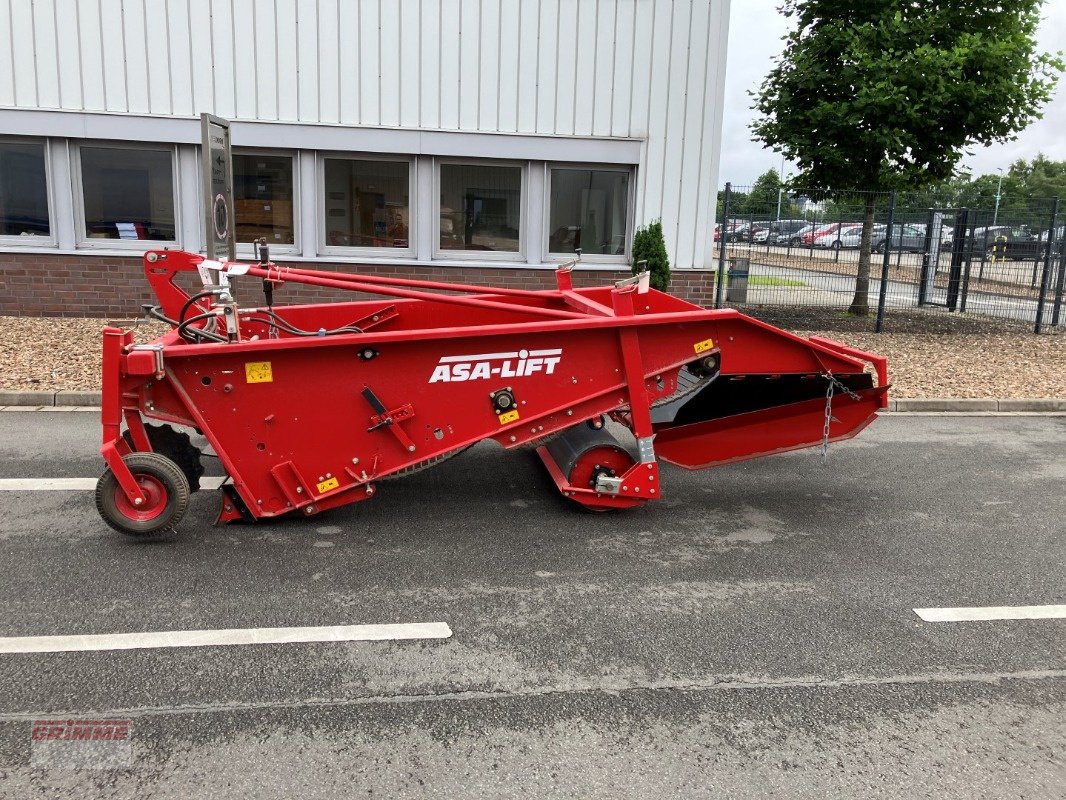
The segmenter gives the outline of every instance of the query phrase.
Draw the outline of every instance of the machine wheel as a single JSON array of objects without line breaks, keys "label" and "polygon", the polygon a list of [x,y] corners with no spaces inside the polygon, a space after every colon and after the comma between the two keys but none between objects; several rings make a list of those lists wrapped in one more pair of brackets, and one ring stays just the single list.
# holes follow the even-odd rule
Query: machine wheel
[{"label": "machine wheel", "polygon": [[[146,424],[145,429],[153,451],[166,457],[175,463],[185,475],[190,491],[195,492],[200,489],[200,479],[205,471],[201,461],[201,451],[193,445],[187,433],[177,431],[170,425],[156,425]],[[128,430],[122,435],[133,450],[133,442]]]},{"label": "machine wheel", "polygon": [[[599,475],[614,477],[624,474],[636,461],[635,456],[605,429],[594,429],[585,424],[579,424],[565,431],[545,446],[549,454],[571,485],[583,488],[593,488]],[[598,505],[595,500],[581,494],[569,498],[589,512],[601,512],[618,509],[614,507]],[[623,508],[644,504],[644,499],[634,499]]]},{"label": "machine wheel", "polygon": [[108,525],[123,534],[139,537],[157,536],[172,530],[182,519],[187,509],[190,495],[188,482],[181,468],[170,459],[157,453],[128,453],[123,459],[147,497],[143,506],[136,506],[128,500],[111,469],[107,469],[97,483],[95,496],[98,512]]}]

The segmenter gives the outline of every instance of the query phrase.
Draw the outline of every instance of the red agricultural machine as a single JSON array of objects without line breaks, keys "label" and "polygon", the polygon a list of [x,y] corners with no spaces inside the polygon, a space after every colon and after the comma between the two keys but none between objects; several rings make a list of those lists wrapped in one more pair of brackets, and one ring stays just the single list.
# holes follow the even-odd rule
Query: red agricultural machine
[{"label": "red agricultural machine", "polygon": [[[145,310],[174,328],[150,344],[135,344],[132,332],[110,327],[104,330],[102,407],[104,474],[97,485],[96,504],[106,523],[128,535],[160,534],[177,526],[203,473],[199,451],[176,425],[201,432],[224,468],[219,521],[254,520],[296,513],[308,516],[374,496],[382,479],[400,477],[443,461],[488,438],[509,449],[532,444],[562,494],[590,511],[629,508],[661,497],[660,459],[692,470],[853,437],[887,405],[886,359],[824,339],[803,339],[731,310],[707,310],[647,287],[646,276],[598,288],[573,289],[570,264],[556,271],[557,289],[540,291],[336,273],[276,266],[264,255],[259,264],[213,261],[193,253],[163,250],[145,253],[144,270],[160,304]],[[380,298],[311,305],[273,306],[273,291],[285,282],[346,290]],[[234,297],[236,278],[262,280],[264,305],[239,307]],[[176,281],[197,275],[203,290],[189,294]]]}]

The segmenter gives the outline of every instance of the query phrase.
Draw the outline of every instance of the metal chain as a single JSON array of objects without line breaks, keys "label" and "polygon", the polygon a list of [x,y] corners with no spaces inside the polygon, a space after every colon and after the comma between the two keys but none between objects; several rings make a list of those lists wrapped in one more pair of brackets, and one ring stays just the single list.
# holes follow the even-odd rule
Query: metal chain
[{"label": "metal chain", "polygon": [[854,400],[858,401],[860,399],[857,393],[828,371],[822,375],[827,379],[828,384],[827,389],[822,445],[822,459],[823,465],[827,464],[828,456],[828,448],[832,415],[832,401],[835,389],[839,388]]}]

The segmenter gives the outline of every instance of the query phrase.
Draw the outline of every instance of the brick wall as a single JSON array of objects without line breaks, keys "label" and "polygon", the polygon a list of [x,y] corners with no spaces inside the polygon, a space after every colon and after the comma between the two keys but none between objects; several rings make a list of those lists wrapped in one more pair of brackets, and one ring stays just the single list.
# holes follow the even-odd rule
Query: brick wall
[{"label": "brick wall", "polygon": [[[143,275],[142,260],[138,257],[8,253],[0,255],[0,316],[86,316],[131,318],[139,315],[141,303],[154,303],[155,299]],[[356,265],[323,261],[314,264],[302,263],[293,266],[343,272],[534,289],[554,289],[555,279],[552,270],[504,268],[489,266],[452,267],[384,265]],[[708,307],[714,302],[714,271],[684,271],[673,273],[670,292],[684,299]],[[279,305],[355,299],[353,293],[287,283],[274,297]],[[598,271],[574,270],[574,286],[604,285],[629,275],[625,270]]]}]

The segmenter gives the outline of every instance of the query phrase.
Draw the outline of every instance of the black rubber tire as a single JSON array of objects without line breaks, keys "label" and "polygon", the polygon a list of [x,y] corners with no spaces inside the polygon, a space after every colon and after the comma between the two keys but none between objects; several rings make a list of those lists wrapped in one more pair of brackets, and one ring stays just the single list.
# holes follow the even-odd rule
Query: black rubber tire
[{"label": "black rubber tire", "polygon": [[118,481],[109,467],[97,482],[95,496],[97,509],[103,519],[110,527],[123,534],[136,537],[147,538],[162,535],[174,529],[182,519],[187,510],[190,494],[188,482],[181,468],[171,460],[157,453],[139,452],[128,454],[122,458],[135,477],[142,475],[150,476],[161,484],[166,492],[166,504],[161,514],[149,520],[137,520],[124,515],[115,502],[116,493],[119,489]]},{"label": "black rubber tire", "polygon": [[[187,433],[177,431],[171,426],[166,424],[160,425],[145,424],[145,429],[153,452],[166,456],[177,465],[185,475],[191,492],[196,493],[200,488],[200,479],[205,471],[201,461],[201,452],[193,445]],[[126,430],[123,435],[131,450],[135,450],[131,434]]]},{"label": "black rubber tire", "polygon": [[831,248],[835,251],[839,251],[842,247],[842,241],[837,240],[832,243]]}]

